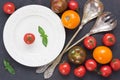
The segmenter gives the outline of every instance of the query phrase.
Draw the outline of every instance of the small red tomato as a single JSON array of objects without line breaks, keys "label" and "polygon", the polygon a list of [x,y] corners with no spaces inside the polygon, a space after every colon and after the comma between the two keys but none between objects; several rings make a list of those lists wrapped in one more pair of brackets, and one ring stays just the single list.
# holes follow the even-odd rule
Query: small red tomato
[{"label": "small red tomato", "polygon": [[68,62],[64,62],[60,64],[59,67],[59,72],[63,75],[68,75],[70,73],[71,67],[69,63]]},{"label": "small red tomato", "polygon": [[105,65],[100,68],[100,72],[103,77],[108,77],[112,74],[112,70],[110,66],[106,65]]},{"label": "small red tomato", "polygon": [[68,3],[68,5],[69,9],[73,10],[77,10],[79,6],[77,1],[75,0],[70,0]]},{"label": "small red tomato", "polygon": [[115,44],[116,40],[116,38],[114,34],[110,33],[106,33],[103,37],[102,42],[103,40],[104,45],[109,46],[111,46]]},{"label": "small red tomato", "polygon": [[74,69],[74,75],[80,78],[84,76],[86,74],[86,70],[84,66],[80,66]]},{"label": "small red tomato", "polygon": [[34,42],[35,38],[35,36],[31,33],[26,33],[24,36],[24,41],[26,44],[30,44]]},{"label": "small red tomato", "polygon": [[93,59],[89,59],[85,62],[85,66],[88,71],[93,71],[97,68],[97,64],[95,60]]},{"label": "small red tomato", "polygon": [[120,60],[116,58],[117,59],[113,59],[110,63],[110,65],[114,71],[116,71],[120,70]]},{"label": "small red tomato", "polygon": [[96,47],[96,43],[97,43],[95,38],[93,36],[89,36],[85,38],[84,41],[84,46],[89,49],[92,49]]},{"label": "small red tomato", "polygon": [[10,2],[6,2],[3,6],[3,11],[7,14],[11,14],[15,11],[15,7],[14,3]]}]

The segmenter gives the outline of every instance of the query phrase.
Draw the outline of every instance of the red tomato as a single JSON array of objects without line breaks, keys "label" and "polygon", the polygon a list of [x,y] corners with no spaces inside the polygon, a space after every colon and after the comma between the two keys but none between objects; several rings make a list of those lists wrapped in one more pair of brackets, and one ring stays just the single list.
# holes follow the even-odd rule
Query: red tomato
[{"label": "red tomato", "polygon": [[6,2],[3,6],[3,11],[7,14],[11,14],[15,11],[15,7],[14,3],[10,2]]},{"label": "red tomato", "polygon": [[64,62],[60,64],[59,67],[59,72],[63,75],[68,75],[70,73],[71,67],[69,63],[68,62]]},{"label": "red tomato", "polygon": [[105,65],[101,67],[100,70],[102,76],[104,77],[108,77],[112,74],[112,70],[110,66],[106,65]]},{"label": "red tomato", "polygon": [[97,43],[95,38],[93,36],[89,36],[85,38],[84,41],[84,46],[89,49],[92,49],[96,47],[96,43]]},{"label": "red tomato", "polygon": [[68,3],[68,5],[69,9],[73,10],[77,10],[79,6],[77,1],[75,0],[70,0]]},{"label": "red tomato", "polygon": [[106,33],[103,37],[103,41],[104,45],[109,46],[111,46],[115,44],[116,40],[116,38],[114,34],[110,33]]},{"label": "red tomato", "polygon": [[26,33],[24,36],[24,41],[26,44],[30,44],[34,42],[35,38],[35,36],[31,33]]},{"label": "red tomato", "polygon": [[74,69],[74,75],[80,78],[82,77],[86,74],[86,70],[84,66],[79,66],[79,67]]},{"label": "red tomato", "polygon": [[85,62],[85,66],[88,71],[93,71],[97,68],[97,64],[95,60],[93,59],[89,59]]},{"label": "red tomato", "polygon": [[120,70],[120,60],[116,58],[117,59],[113,59],[110,63],[110,65],[114,71],[116,71]]}]

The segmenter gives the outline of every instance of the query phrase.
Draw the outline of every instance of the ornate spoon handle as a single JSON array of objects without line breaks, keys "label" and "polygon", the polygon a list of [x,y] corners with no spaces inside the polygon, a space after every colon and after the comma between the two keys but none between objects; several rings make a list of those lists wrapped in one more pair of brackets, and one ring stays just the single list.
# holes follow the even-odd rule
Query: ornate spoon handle
[{"label": "ornate spoon handle", "polygon": [[79,32],[82,28],[83,26],[83,24],[81,24],[78,29],[70,40],[61,53],[53,62],[53,64],[46,70],[44,74],[44,78],[46,79],[51,77],[55,69],[55,68],[59,63],[60,62],[63,55],[66,51],[66,50],[71,43]]}]

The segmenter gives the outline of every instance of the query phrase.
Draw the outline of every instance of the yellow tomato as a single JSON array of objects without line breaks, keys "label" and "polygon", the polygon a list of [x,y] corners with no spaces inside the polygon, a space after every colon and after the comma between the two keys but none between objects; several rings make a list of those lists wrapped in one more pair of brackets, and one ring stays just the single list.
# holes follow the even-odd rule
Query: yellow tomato
[{"label": "yellow tomato", "polygon": [[80,17],[78,13],[72,10],[69,10],[65,11],[62,15],[61,19],[63,24],[65,28],[70,29],[75,29],[80,23]]},{"label": "yellow tomato", "polygon": [[93,57],[98,63],[102,64],[106,64],[110,62],[112,58],[112,53],[111,49],[105,46],[99,46],[95,48],[93,52]]}]

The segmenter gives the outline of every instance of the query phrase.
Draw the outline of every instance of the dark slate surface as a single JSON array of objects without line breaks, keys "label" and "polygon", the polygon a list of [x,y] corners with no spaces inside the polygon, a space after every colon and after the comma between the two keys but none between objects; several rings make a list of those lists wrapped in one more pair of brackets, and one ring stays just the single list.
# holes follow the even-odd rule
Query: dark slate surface
[{"label": "dark slate surface", "polygon": [[[14,2],[16,6],[16,9],[18,9],[23,6],[31,4],[36,4],[43,5],[49,7],[50,7],[50,3],[49,0],[0,0],[0,80],[44,80],[43,75],[44,74],[36,74],[35,72],[36,68],[32,68],[24,66],[18,63],[11,58],[8,54],[4,46],[3,41],[3,33],[4,25],[6,21],[9,16],[10,15],[7,15],[3,12],[2,7],[5,2],[10,1]],[[120,58],[120,0],[101,0],[103,3],[105,7],[105,11],[108,11],[112,12],[113,15],[115,15],[118,21],[118,24],[116,29],[112,31],[111,32],[115,34],[117,38],[117,40],[115,46],[111,47],[110,47],[113,51],[113,57],[116,58]],[[98,75],[94,72],[87,72],[87,73],[84,77],[80,79],[74,76],[73,74],[73,70],[76,66],[72,64],[71,63],[72,69],[70,75],[66,76],[61,76],[63,75],[59,74],[57,67],[52,77],[47,80],[51,80],[83,80],[120,80],[119,78],[120,74],[120,71],[116,72],[113,72],[111,76],[107,78],[104,78]],[[3,59],[8,59],[12,65],[13,65],[16,71],[16,74],[14,75],[9,74],[4,68],[3,63]],[[88,23],[79,34],[77,38],[75,40],[79,39],[81,37],[88,32],[94,23],[96,19],[94,19],[94,20]],[[97,46],[102,45],[103,45],[101,39],[104,33],[100,33],[92,36],[95,36],[97,39]],[[66,29],[66,33],[67,37],[66,42],[68,41],[75,31],[76,29],[71,31]],[[82,14],[83,6],[86,0],[78,0],[80,8],[80,11],[79,13],[82,17]],[[85,48],[87,50],[88,58],[92,57],[91,55],[92,51],[90,51]],[[65,54],[62,60],[67,60],[67,54]],[[78,44],[82,46],[84,47],[82,43]]]}]

